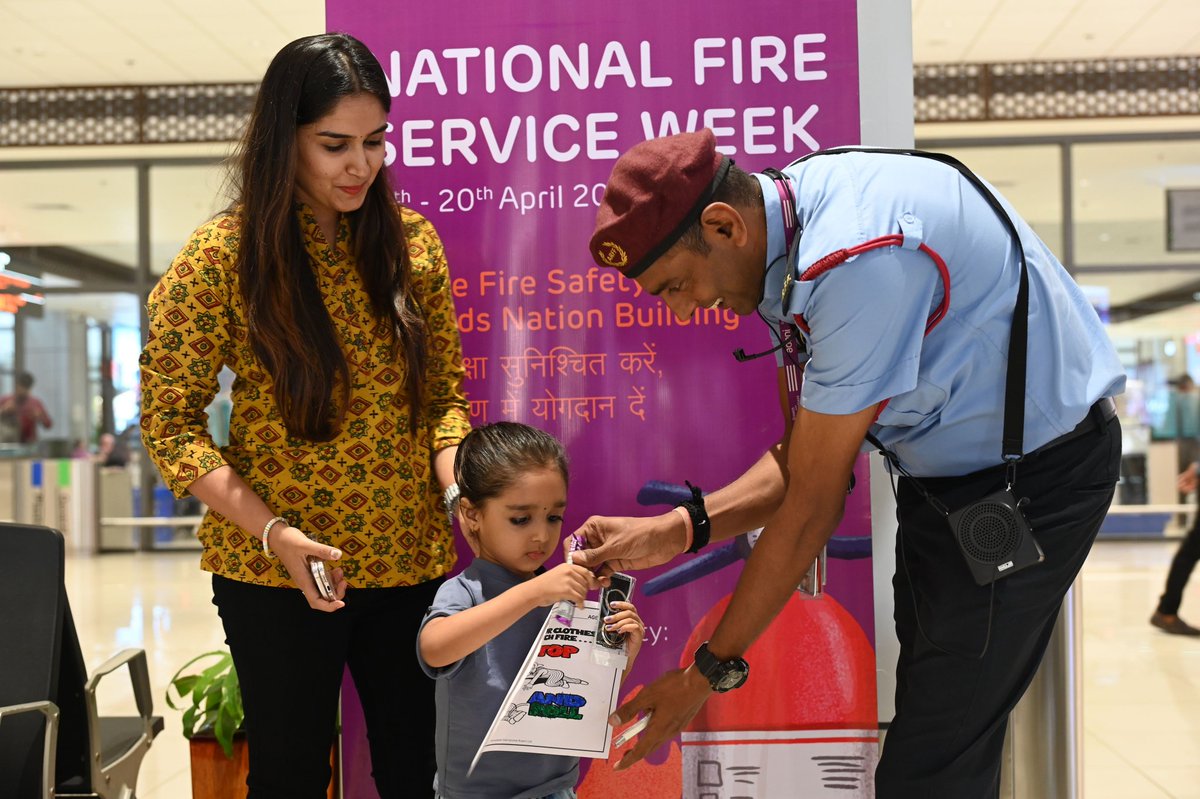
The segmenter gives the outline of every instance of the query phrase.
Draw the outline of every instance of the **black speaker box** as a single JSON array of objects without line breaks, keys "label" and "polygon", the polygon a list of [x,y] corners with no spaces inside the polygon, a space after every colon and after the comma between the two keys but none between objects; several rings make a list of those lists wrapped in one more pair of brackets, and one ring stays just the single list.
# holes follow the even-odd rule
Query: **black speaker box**
[{"label": "black speaker box", "polygon": [[984,586],[1042,561],[1044,556],[1010,489],[997,492],[951,513],[948,519],[953,534],[977,584]]}]

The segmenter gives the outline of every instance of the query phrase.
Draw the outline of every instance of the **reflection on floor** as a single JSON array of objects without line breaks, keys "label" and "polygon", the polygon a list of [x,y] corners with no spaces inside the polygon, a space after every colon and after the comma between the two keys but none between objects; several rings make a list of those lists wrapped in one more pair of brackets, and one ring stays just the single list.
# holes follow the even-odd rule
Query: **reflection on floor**
[{"label": "reflection on floor", "polygon": [[[1161,588],[1175,543],[1098,543],[1085,568],[1083,593],[1084,661],[1085,799],[1200,797],[1200,639],[1170,636],[1153,629],[1147,622]],[[142,799],[179,799],[190,796],[187,749],[180,732],[179,714],[165,707],[162,697],[167,682],[176,669],[196,654],[224,645],[211,595],[208,576],[199,570],[197,553],[168,552],[151,554],[117,554],[67,560],[67,586],[86,661],[91,668],[122,647],[144,647],[148,653],[156,710],[167,717],[167,730],[156,740],[143,766],[138,793]],[[132,696],[115,674],[101,686],[101,712],[131,707]],[[1200,625],[1200,577],[1189,588],[1181,616]]]}]

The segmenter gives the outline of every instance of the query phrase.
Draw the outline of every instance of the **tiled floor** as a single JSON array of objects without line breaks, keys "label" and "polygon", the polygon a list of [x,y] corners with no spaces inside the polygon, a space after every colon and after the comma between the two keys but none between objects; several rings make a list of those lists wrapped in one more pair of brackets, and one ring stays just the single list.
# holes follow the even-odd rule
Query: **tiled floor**
[{"label": "tiled floor", "polygon": [[[1174,543],[1099,543],[1085,566],[1083,596],[1084,662],[1085,799],[1125,797],[1140,799],[1200,797],[1200,639],[1166,635],[1148,626],[1148,618],[1158,598],[1175,547]],[[1200,622],[1200,573],[1189,586],[1181,613],[1184,618]]]},{"label": "tiled floor", "polygon": [[[1147,624],[1174,549],[1174,543],[1104,543],[1098,544],[1085,567],[1083,584],[1085,773],[1085,799],[1123,799],[1200,798],[1200,640],[1167,636]],[[167,729],[155,742],[142,768],[139,795],[143,799],[186,799],[190,794],[186,744],[180,733],[179,714],[165,707],[162,697],[167,683],[176,669],[197,653],[221,646],[223,638],[211,600],[208,579],[198,568],[196,554],[175,552],[158,554],[118,554],[67,560],[67,586],[87,663],[92,667],[122,647],[144,647],[147,651],[157,712],[167,717]],[[132,699],[119,671],[101,686],[101,711],[130,706]],[[1181,612],[1184,618],[1200,624],[1200,578],[1198,574]]]}]

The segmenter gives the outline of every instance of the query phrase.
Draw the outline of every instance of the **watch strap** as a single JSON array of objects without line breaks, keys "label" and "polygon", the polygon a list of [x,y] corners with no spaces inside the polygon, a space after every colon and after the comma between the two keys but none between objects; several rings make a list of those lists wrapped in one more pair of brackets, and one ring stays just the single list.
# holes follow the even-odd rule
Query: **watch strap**
[{"label": "watch strap", "polygon": [[[694,654],[694,662],[697,669],[709,683],[712,690],[722,693],[743,684],[748,673],[748,664],[741,658],[735,657],[725,661],[718,660],[711,652],[708,647],[708,642],[704,642],[696,650]],[[741,680],[735,685],[722,685],[722,681],[730,672],[739,672],[743,675]]]},{"label": "watch strap", "polygon": [[703,676],[712,683],[716,675],[716,671],[720,663],[708,649],[708,642],[704,642],[697,649],[694,654],[694,660],[697,668]]},{"label": "watch strap", "polygon": [[685,552],[690,553],[696,553],[709,543],[711,535],[711,522],[706,511],[702,490],[698,487],[685,480],[685,483],[691,491],[692,498],[677,505],[686,511],[691,521],[692,533],[692,544]]}]

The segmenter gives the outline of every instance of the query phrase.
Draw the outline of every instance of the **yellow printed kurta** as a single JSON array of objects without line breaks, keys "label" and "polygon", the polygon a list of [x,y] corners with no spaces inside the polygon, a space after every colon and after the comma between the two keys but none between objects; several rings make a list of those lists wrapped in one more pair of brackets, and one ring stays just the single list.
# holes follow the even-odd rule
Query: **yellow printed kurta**
[{"label": "yellow printed kurta", "polygon": [[[228,463],[270,508],[313,538],[343,550],[340,564],[351,587],[392,587],[419,583],[447,573],[456,562],[452,533],[440,505],[441,490],[431,468],[433,452],[458,443],[469,429],[469,408],[463,392],[461,349],[443,247],[431,223],[413,211],[403,210],[403,225],[412,264],[412,293],[428,327],[429,354],[424,401],[414,435],[405,385],[406,364],[389,361],[390,332],[377,322],[351,253],[349,222],[341,218],[335,245],[329,246],[309,208],[297,209],[311,265],[350,371],[352,383],[342,430],[329,442],[314,442],[289,436],[276,404],[273,381],[251,348],[235,264],[241,221],[235,213],[219,216],[197,229],[150,295],[148,340],[141,357],[142,435],[149,454],[173,492],[182,497],[195,479]],[[263,556],[260,539],[211,510],[199,529],[204,570],[246,582],[270,586],[291,585],[279,560]],[[228,446],[218,449],[209,434],[204,410],[219,390],[217,375],[223,365],[235,373]]]}]

